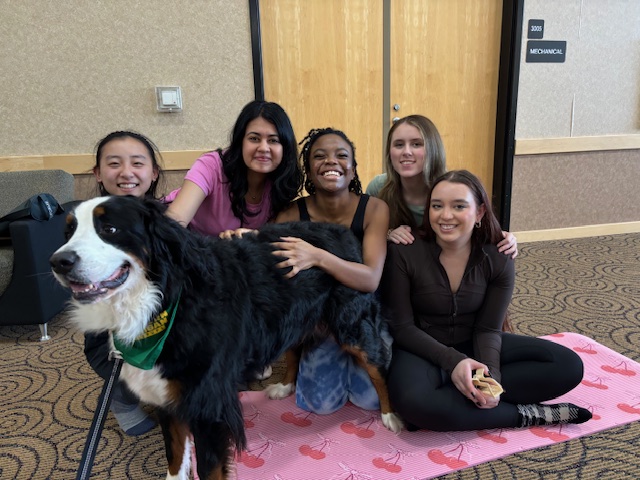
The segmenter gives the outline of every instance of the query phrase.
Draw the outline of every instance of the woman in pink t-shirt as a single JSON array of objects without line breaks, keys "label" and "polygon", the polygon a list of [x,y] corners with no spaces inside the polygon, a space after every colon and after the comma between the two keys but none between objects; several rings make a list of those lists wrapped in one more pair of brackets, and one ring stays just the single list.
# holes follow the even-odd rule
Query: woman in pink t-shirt
[{"label": "woman in pink t-shirt", "polygon": [[[303,176],[297,157],[297,144],[291,122],[285,111],[277,103],[255,100],[246,105],[241,112],[232,131],[231,142],[228,148],[209,152],[198,158],[186,175],[182,187],[165,197],[164,202],[170,202],[167,214],[185,226],[202,234],[217,236],[224,231],[242,228],[257,229],[272,219],[298,196],[302,188]],[[271,367],[267,368],[256,376],[259,380],[271,376]]]},{"label": "woman in pink t-shirt", "polygon": [[300,193],[303,176],[297,160],[297,144],[291,123],[285,111],[277,103],[255,100],[246,105],[236,121],[228,148],[207,153],[197,159],[193,166],[187,173],[181,189],[168,195],[165,200],[171,202],[167,214],[185,226],[204,234],[215,236],[226,230],[241,228],[257,228],[272,219]]}]

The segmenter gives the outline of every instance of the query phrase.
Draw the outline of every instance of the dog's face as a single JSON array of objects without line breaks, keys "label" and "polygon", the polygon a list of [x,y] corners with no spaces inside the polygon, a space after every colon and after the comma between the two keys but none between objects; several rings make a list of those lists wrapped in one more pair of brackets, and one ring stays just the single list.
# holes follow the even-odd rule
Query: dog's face
[{"label": "dog's face", "polygon": [[76,301],[85,304],[101,302],[121,291],[135,289],[140,283],[145,281],[147,257],[145,250],[144,222],[140,212],[140,202],[135,198],[112,197],[102,197],[83,202],[68,216],[66,231],[67,242],[53,254],[50,260],[55,277],[63,285],[71,289],[73,297]]}]

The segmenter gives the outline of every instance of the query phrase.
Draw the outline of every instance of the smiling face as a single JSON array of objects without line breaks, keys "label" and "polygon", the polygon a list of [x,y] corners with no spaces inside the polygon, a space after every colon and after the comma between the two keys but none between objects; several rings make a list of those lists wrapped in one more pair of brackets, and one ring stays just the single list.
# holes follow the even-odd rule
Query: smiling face
[{"label": "smiling face", "polygon": [[392,135],[389,151],[392,165],[395,171],[402,177],[408,178],[423,174],[426,158],[425,142],[419,129],[408,123],[403,123],[396,128]]},{"label": "smiling face", "polygon": [[250,171],[265,174],[275,171],[282,161],[283,155],[283,147],[280,141],[275,125],[261,117],[260,116],[248,123],[245,133],[242,145],[242,153],[244,161]]},{"label": "smiling face", "polygon": [[309,154],[309,178],[316,188],[328,191],[335,191],[348,190],[350,184],[354,177],[353,160],[353,152],[348,142],[338,135],[334,134],[326,134],[318,138],[311,147]]},{"label": "smiling face", "polygon": [[462,246],[470,242],[475,223],[481,220],[485,212],[485,205],[478,206],[476,199],[469,187],[461,183],[455,183],[447,181],[442,181],[435,185],[431,194],[431,201],[429,207],[429,219],[431,227],[435,233],[437,241],[441,246],[448,244]]},{"label": "smiling face", "polygon": [[158,178],[158,169],[154,166],[151,153],[145,145],[140,141],[131,137],[122,137],[111,140],[102,147],[98,164],[94,169],[94,174],[98,182],[102,183],[104,189],[108,194],[121,196],[130,195],[142,198],[151,187],[152,183]]}]

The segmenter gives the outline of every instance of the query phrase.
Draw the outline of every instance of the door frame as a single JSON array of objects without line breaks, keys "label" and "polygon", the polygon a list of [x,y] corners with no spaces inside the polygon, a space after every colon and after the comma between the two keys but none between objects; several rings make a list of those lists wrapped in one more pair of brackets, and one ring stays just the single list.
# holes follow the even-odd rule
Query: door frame
[{"label": "door frame", "polygon": [[[497,99],[495,146],[494,152],[493,187],[492,203],[503,229],[508,231],[510,222],[513,165],[515,149],[515,131],[522,36],[524,0],[503,0],[501,31],[501,41]],[[249,6],[255,100],[265,100],[260,19],[260,0],[248,0]]]}]

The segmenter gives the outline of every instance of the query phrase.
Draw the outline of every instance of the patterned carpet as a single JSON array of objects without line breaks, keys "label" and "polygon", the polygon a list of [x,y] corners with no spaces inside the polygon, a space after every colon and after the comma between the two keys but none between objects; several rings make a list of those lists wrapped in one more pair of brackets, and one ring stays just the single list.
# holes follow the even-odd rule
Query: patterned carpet
[{"label": "patterned carpet", "polygon": [[[82,335],[68,327],[62,315],[50,325],[51,341],[40,344],[38,327],[0,327],[0,479],[65,479],[74,478],[102,382],[89,368],[82,353]],[[581,333],[634,360],[640,361],[640,233],[580,239],[523,244],[516,262],[517,274],[516,289],[511,309],[512,319],[517,333],[537,336],[566,331]],[[637,479],[640,468],[640,421],[625,426],[549,447],[520,453],[441,477],[448,480],[497,479]],[[136,439],[124,435],[111,415],[107,419],[92,475],[95,479],[163,479],[167,473],[162,438],[158,428]],[[282,364],[275,364],[273,379],[251,385],[251,389],[258,390],[282,376]]]}]

